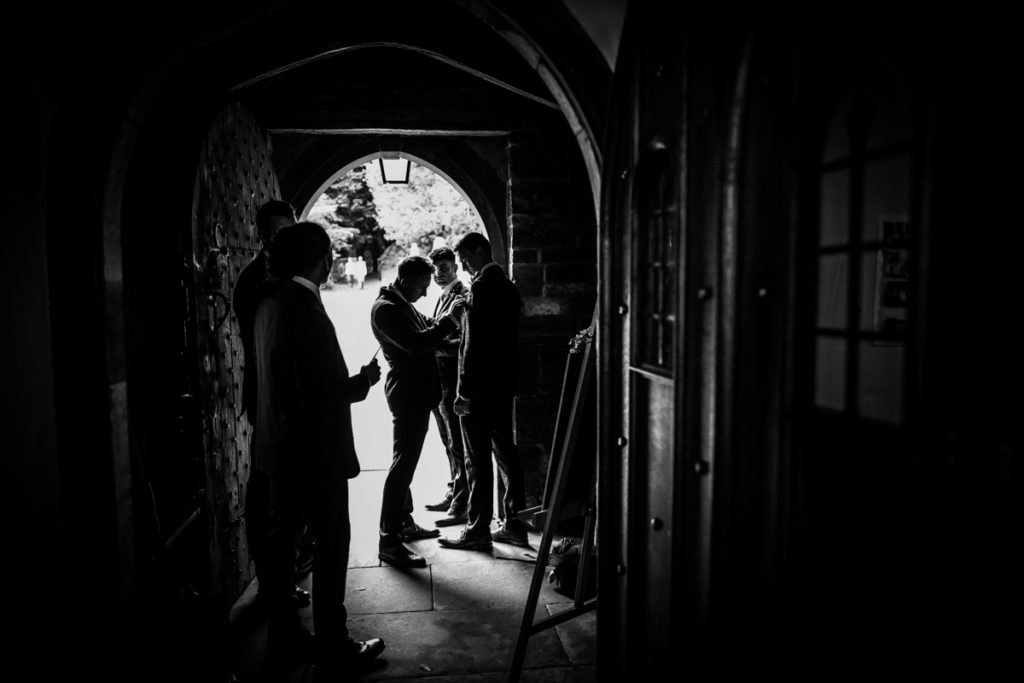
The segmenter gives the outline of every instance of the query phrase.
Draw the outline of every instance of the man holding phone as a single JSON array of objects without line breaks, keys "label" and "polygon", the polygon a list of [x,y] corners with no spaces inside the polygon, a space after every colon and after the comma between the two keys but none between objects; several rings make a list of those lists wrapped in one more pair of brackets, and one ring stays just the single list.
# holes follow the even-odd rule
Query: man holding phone
[{"label": "man holding phone", "polygon": [[[254,323],[254,344],[257,379],[257,416],[254,439],[266,465],[269,480],[267,558],[259,581],[267,593],[269,617],[267,639],[271,665],[279,674],[292,662],[315,655],[317,669],[322,675],[349,674],[368,665],[385,647],[378,637],[356,642],[348,634],[345,594],[350,538],[348,480],[361,473],[353,438],[350,404],[365,399],[371,386],[380,380],[380,369],[375,359],[350,376],[334,327],[321,302],[319,288],[327,279],[333,259],[330,238],[320,224],[304,222],[281,228],[273,238],[269,267],[281,284],[259,304]],[[295,540],[307,522],[316,542],[313,572],[313,634],[303,629],[294,605]]]},{"label": "man holding phone", "polygon": [[393,418],[393,461],[384,485],[380,523],[379,558],[395,566],[404,567],[426,566],[425,560],[404,545],[405,541],[438,537],[440,531],[424,529],[413,521],[410,487],[428,429],[431,412],[441,400],[441,386],[433,350],[458,328],[463,308],[462,300],[454,302],[448,313],[431,322],[412,305],[424,296],[430,284],[434,268],[425,257],[410,256],[400,262],[395,283],[382,288],[371,310],[371,328],[390,367],[385,384],[385,393]]}]

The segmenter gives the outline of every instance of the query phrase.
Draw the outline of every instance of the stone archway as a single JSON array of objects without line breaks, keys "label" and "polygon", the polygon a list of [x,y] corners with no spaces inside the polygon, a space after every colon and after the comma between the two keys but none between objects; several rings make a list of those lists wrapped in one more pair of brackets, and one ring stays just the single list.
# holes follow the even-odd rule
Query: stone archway
[{"label": "stone archway", "polygon": [[[133,476],[133,458],[160,460],[159,467],[181,467],[191,454],[175,454],[167,442],[185,411],[176,403],[186,395],[175,378],[180,363],[178,313],[162,306],[180,306],[180,280],[192,265],[183,262],[171,243],[190,229],[191,182],[204,135],[230,84],[239,82],[246,56],[256,62],[250,46],[266,37],[281,37],[272,12],[254,9],[206,27],[189,32],[179,24],[163,26],[154,40],[130,43],[119,31],[99,26],[95,41],[106,45],[97,62],[115,53],[124,71],[113,69],[87,122],[102,134],[53,151],[45,168],[54,176],[83,158],[100,161],[104,169],[68,203],[67,196],[49,198],[50,220],[68,225],[52,230],[55,242],[75,226],[88,226],[75,241],[80,257],[50,258],[54,269],[73,264],[71,272],[95,276],[89,303],[99,317],[88,329],[92,343],[86,352],[97,372],[68,372],[68,366],[82,361],[62,348],[55,353],[54,365],[61,377],[59,395],[105,397],[90,404],[89,418],[95,423],[99,412],[105,426],[89,433],[90,444],[104,453],[102,465],[113,472],[116,519],[113,526],[126,622],[138,599],[133,559],[142,553],[133,545],[140,499],[145,500],[144,481]],[[531,289],[531,311],[539,314],[531,329],[540,334],[552,333],[545,314],[557,310],[566,322],[578,312],[575,297],[590,296],[578,283],[593,279],[595,254],[586,235],[583,255],[592,265],[541,259],[542,243],[512,245],[507,236],[512,212],[502,200],[493,201],[494,189],[476,186],[440,160],[415,152],[433,170],[443,170],[478,210],[491,236],[499,236],[507,260],[515,260],[519,279]],[[495,33],[495,40],[508,39],[537,72],[555,79],[566,104],[562,109],[573,135],[593,148],[582,166],[593,170],[602,123],[578,105],[585,83],[553,75],[564,72],[540,61],[544,39],[535,39],[528,30],[517,29],[514,41],[501,26],[480,18],[493,10],[492,3],[481,3],[472,14]],[[85,417],[69,417],[62,411],[57,428],[64,441],[80,438]],[[551,355],[545,344],[562,347],[561,337],[554,341],[538,340],[531,348],[535,366]],[[69,109],[54,125],[80,131],[81,123]],[[138,178],[147,173],[153,183],[164,183],[162,190],[140,189]],[[546,226],[525,225],[521,234],[541,238]],[[87,84],[73,91],[75,101],[90,99]],[[574,319],[556,330],[558,335],[570,335],[577,327]],[[562,258],[579,256],[571,248],[550,246]],[[57,295],[59,310],[66,311],[76,304]],[[180,529],[177,522],[159,531],[169,537]],[[552,296],[564,297],[565,303],[539,302]],[[98,512],[93,517],[108,525],[110,520]],[[467,3],[452,3],[452,7],[473,10]],[[69,494],[67,510],[79,500]],[[62,142],[73,133],[51,136]],[[543,433],[536,438],[537,445],[547,440]],[[589,319],[589,309],[577,317]]]}]

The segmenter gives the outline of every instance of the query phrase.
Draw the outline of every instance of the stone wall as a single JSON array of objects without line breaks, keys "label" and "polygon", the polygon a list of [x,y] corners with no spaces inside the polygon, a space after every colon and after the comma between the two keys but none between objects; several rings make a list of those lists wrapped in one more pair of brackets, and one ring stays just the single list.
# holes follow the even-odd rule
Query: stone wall
[{"label": "stone wall", "polygon": [[512,135],[508,147],[509,180],[508,217],[512,277],[524,301],[519,347],[519,383],[516,402],[517,438],[526,473],[527,506],[539,505],[550,459],[554,428],[571,337],[592,321],[596,296],[596,221],[591,190],[577,150],[552,133],[545,135]]}]

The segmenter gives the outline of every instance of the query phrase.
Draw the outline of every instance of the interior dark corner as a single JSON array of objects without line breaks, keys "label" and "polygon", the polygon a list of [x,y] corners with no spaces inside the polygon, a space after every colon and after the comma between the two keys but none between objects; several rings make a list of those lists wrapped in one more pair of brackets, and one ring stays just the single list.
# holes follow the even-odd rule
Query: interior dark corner
[{"label": "interior dark corner", "polygon": [[[266,617],[254,603],[255,572],[246,533],[251,428],[240,412],[243,354],[230,294],[240,271],[261,249],[254,216],[264,202],[284,199],[306,220],[319,196],[352,169],[400,157],[437,174],[462,197],[522,300],[515,364],[514,431],[524,471],[529,550],[496,543],[492,552],[451,551],[431,538],[411,543],[427,566],[399,569],[377,558],[381,490],[391,459],[390,422],[381,387],[373,387],[354,428],[362,470],[350,483],[351,539],[345,599],[353,638],[383,637],[385,652],[355,680],[494,681],[639,681],[775,674],[810,680],[859,673],[926,676],[1014,671],[1021,595],[1021,355],[1015,317],[1020,233],[1015,222],[1017,130],[1003,103],[1014,81],[1011,21],[982,5],[949,9],[870,1],[842,7],[793,3],[596,0],[188,1],[155,12],[145,3],[10,7],[8,207],[15,215],[1,254],[18,303],[5,336],[3,445],[13,537],[5,558],[13,640],[3,668],[36,680],[265,681]],[[447,476],[443,445],[431,431],[414,480],[415,518],[427,528],[438,514],[422,509]],[[323,297],[369,305],[389,277],[382,263]],[[585,562],[578,595],[551,577],[573,539]],[[333,320],[351,369],[370,356],[349,357],[347,342],[369,331],[369,320],[347,312]],[[315,680],[316,670],[299,664],[284,680]],[[296,581],[316,598],[316,573]]]}]

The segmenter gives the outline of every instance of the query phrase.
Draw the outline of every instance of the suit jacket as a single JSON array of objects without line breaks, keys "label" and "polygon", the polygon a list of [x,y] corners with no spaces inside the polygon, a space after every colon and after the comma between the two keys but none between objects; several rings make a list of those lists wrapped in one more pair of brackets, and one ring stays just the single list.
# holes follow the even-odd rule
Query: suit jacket
[{"label": "suit jacket", "polygon": [[431,322],[390,286],[382,287],[371,311],[371,328],[390,367],[385,383],[385,391],[389,407],[394,415],[406,410],[428,410],[438,405],[441,399],[441,386],[436,364],[434,350],[446,337],[457,329],[457,324],[451,316],[444,316],[436,322]]},{"label": "suit jacket", "polygon": [[275,286],[269,276],[265,254],[261,251],[250,263],[245,266],[239,275],[234,288],[232,298],[232,305],[238,324],[243,351],[242,410],[252,425],[255,421],[257,408],[257,389],[253,342],[254,335],[253,330],[256,313],[260,303],[271,292]]},{"label": "suit jacket", "polygon": [[472,282],[460,339],[458,396],[472,400],[485,400],[491,397],[514,395],[516,372],[516,349],[522,303],[518,290],[498,265],[485,268]]},{"label": "suit jacket", "polygon": [[258,386],[257,417],[255,432],[257,465],[272,475],[306,488],[316,482],[336,482],[355,477],[360,470],[353,439],[350,404],[365,399],[370,385],[362,373],[350,377],[333,325],[316,294],[290,279],[263,300],[256,314],[254,346]]},{"label": "suit jacket", "polygon": [[[436,321],[449,312],[455,299],[460,296],[464,298],[468,297],[469,289],[459,280],[455,280],[447,291],[443,292],[439,297],[436,304],[432,320]],[[458,349],[460,344],[461,328],[453,332],[436,348],[435,353],[437,357],[456,359],[458,355]]]}]

